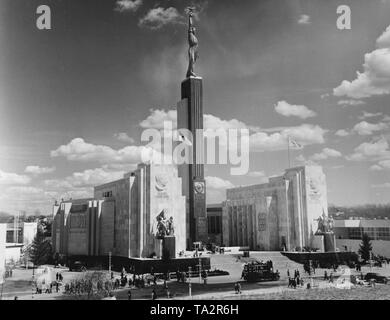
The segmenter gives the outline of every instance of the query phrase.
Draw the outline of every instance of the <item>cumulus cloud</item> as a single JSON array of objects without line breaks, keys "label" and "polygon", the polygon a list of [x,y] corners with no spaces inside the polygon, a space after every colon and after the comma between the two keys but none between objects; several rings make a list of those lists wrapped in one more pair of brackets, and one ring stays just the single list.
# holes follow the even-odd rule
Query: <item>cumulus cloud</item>
[{"label": "cumulus cloud", "polygon": [[218,177],[212,176],[206,176],[205,178],[206,182],[207,194],[207,199],[208,203],[220,203],[226,199],[226,189],[233,188],[234,186],[231,182]]},{"label": "cumulus cloud", "polygon": [[383,160],[390,159],[390,151],[388,142],[384,137],[374,140],[370,142],[364,142],[354,149],[354,153],[349,156],[346,156],[347,160],[355,161],[374,160],[372,161],[379,160]]},{"label": "cumulus cloud", "polygon": [[250,171],[248,174],[248,176],[253,177],[265,177],[265,172],[263,171]]},{"label": "cumulus cloud", "polygon": [[376,164],[372,165],[369,169],[372,171],[379,171],[386,170],[390,170],[390,159],[386,160],[382,160],[377,163],[379,164]]},{"label": "cumulus cloud", "polygon": [[316,116],[316,113],[305,106],[303,105],[292,105],[288,103],[285,101],[279,101],[275,106],[275,111],[280,114],[287,117],[294,116],[304,119]]},{"label": "cumulus cloud", "polygon": [[77,187],[94,186],[117,180],[123,178],[124,171],[109,171],[102,168],[97,168],[93,169],[88,169],[81,172],[75,172],[70,176],[65,179],[71,186]]},{"label": "cumulus cloud", "polygon": [[0,185],[25,185],[30,183],[31,179],[31,178],[25,175],[20,175],[15,173],[11,173],[0,170]]},{"label": "cumulus cloud", "polygon": [[171,24],[176,24],[182,22],[182,17],[179,13],[176,8],[170,7],[165,9],[161,7],[157,7],[150,10],[144,17],[140,19],[138,25],[141,27],[148,28],[152,30],[156,30],[161,28],[166,25]]},{"label": "cumulus cloud", "polygon": [[342,137],[348,136],[350,134],[347,130],[341,129],[339,131],[338,129],[335,133],[335,135]]},{"label": "cumulus cloud", "polygon": [[298,24],[305,25],[309,24],[311,23],[310,16],[305,14],[304,14],[300,15],[300,16],[298,20]]},{"label": "cumulus cloud", "polygon": [[117,0],[115,6],[114,10],[120,12],[135,12],[139,9],[143,2],[142,0]]},{"label": "cumulus cloud", "polygon": [[19,195],[17,196],[26,195],[35,195],[39,194],[43,195],[43,189],[30,186],[15,186],[7,188],[7,193],[12,194]]},{"label": "cumulus cloud", "polygon": [[34,175],[38,175],[51,173],[55,171],[57,169],[54,167],[42,167],[34,165],[30,165],[32,166],[27,166],[24,171],[25,173],[29,173]]},{"label": "cumulus cloud", "polygon": [[307,124],[303,124],[295,127],[290,127],[282,128],[281,131],[272,133],[260,132],[253,133],[250,137],[250,150],[259,152],[266,151],[271,151],[282,150],[287,149],[288,137],[302,145],[321,144],[325,142],[324,136],[327,131],[316,125]]},{"label": "cumulus cloud", "polygon": [[324,160],[330,158],[337,158],[342,156],[341,152],[338,151],[334,149],[329,148],[325,148],[319,153],[317,153],[312,156],[311,157],[312,160],[317,161]]},{"label": "cumulus cloud", "polygon": [[129,136],[128,135],[128,134],[124,132],[121,132],[114,134],[114,136],[117,140],[127,143],[132,144],[136,141],[134,139]]},{"label": "cumulus cloud", "polygon": [[113,162],[122,163],[126,162],[133,163],[138,163],[142,162],[142,153],[150,151],[146,146],[127,146],[121,149],[116,150],[106,145],[97,145],[85,142],[83,138],[76,138],[67,143],[69,144],[62,145],[55,150],[51,151],[51,157],[64,157],[68,160],[73,161],[95,161],[103,163],[108,163]]},{"label": "cumulus cloud", "polygon": [[224,189],[233,188],[234,186],[231,182],[218,177],[212,176],[207,176],[205,177],[206,183],[206,187],[209,189]]},{"label": "cumulus cloud", "polygon": [[354,106],[361,105],[365,104],[365,102],[360,100],[355,100],[349,99],[351,100],[339,100],[337,104],[339,105],[346,106]]},{"label": "cumulus cloud", "polygon": [[269,180],[264,171],[250,171],[247,175],[252,178],[256,178],[257,183],[267,183]]},{"label": "cumulus cloud", "polygon": [[324,93],[326,94],[321,94],[320,97],[322,99],[324,99],[330,96],[330,94],[328,93]]},{"label": "cumulus cloud", "polygon": [[353,131],[360,135],[370,135],[376,132],[385,130],[389,128],[389,125],[385,123],[379,122],[381,123],[370,123],[366,121],[362,121],[354,126]]},{"label": "cumulus cloud", "polygon": [[360,120],[364,120],[364,119],[376,117],[381,116],[384,114],[380,112],[376,113],[372,113],[364,111],[363,110],[363,115],[362,115],[358,117]]},{"label": "cumulus cloud", "polygon": [[220,129],[228,130],[229,129],[248,129],[253,127],[248,126],[244,123],[236,119],[226,120],[221,119],[218,117],[209,114],[205,114],[204,117],[204,128],[213,130]]},{"label": "cumulus cloud", "polygon": [[166,121],[168,121],[172,123],[173,129],[176,129],[177,125],[177,111],[175,110],[169,110],[165,111],[164,109],[150,109],[150,115],[144,120],[140,122],[140,126],[143,128],[163,129],[164,123]]},{"label": "cumulus cloud", "polygon": [[390,94],[390,25],[381,36],[376,40],[376,49],[364,55],[363,73],[358,71],[356,79],[351,81],[343,80],[341,84],[333,90],[334,96],[346,96],[353,99],[358,99],[370,97],[376,95]]}]

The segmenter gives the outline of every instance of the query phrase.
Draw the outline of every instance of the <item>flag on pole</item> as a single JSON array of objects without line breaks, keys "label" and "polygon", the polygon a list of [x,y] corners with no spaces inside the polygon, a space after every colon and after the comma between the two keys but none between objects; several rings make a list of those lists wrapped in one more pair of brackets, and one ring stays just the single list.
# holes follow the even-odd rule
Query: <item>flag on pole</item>
[{"label": "flag on pole", "polygon": [[304,147],[296,141],[292,139],[289,137],[288,136],[289,146],[297,149],[301,149]]}]

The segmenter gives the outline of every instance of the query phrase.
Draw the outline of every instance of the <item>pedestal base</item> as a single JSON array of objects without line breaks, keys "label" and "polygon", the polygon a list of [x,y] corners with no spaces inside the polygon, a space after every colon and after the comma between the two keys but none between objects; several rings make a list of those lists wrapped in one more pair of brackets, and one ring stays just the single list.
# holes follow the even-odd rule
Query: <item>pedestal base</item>
[{"label": "pedestal base", "polygon": [[177,258],[176,257],[176,240],[175,236],[166,236],[163,240],[163,246],[162,244],[164,254],[163,255],[167,254],[166,255],[171,259]]},{"label": "pedestal base", "polygon": [[334,233],[325,233],[324,236],[324,251],[327,252],[335,252],[336,250],[336,242]]},{"label": "pedestal base", "polygon": [[313,240],[312,248],[317,248],[321,251],[319,252],[325,252],[324,241],[324,236],[322,235],[314,235]]},{"label": "pedestal base", "polygon": [[163,250],[163,239],[155,239],[155,243],[154,248],[155,253],[158,259],[161,259],[162,258]]}]

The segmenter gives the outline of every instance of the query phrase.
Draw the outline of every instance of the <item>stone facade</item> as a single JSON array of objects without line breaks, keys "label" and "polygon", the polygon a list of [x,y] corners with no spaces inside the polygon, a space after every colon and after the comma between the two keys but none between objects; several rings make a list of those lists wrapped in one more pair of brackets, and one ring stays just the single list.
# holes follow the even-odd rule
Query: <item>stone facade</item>
[{"label": "stone facade", "polygon": [[181,180],[178,176],[175,166],[144,164],[140,164],[135,171],[124,175],[122,179],[101,185],[94,188],[94,199],[82,199],[62,202],[59,206],[54,206],[53,239],[53,247],[56,252],[66,255],[107,255],[110,251],[114,256],[133,257],[149,257],[155,254],[157,225],[157,217],[163,210],[168,219],[173,216],[176,253],[185,249],[186,245],[185,204],[185,198],[182,194]]},{"label": "stone facade", "polygon": [[317,230],[318,224],[316,220],[323,214],[327,215],[327,204],[326,179],[321,166],[306,166],[288,169],[282,176],[269,178],[269,183],[235,188],[227,190],[227,199],[223,204],[223,214],[222,223],[224,244],[228,246],[246,246],[254,250],[272,251],[297,249],[305,247],[318,247],[314,235]]}]

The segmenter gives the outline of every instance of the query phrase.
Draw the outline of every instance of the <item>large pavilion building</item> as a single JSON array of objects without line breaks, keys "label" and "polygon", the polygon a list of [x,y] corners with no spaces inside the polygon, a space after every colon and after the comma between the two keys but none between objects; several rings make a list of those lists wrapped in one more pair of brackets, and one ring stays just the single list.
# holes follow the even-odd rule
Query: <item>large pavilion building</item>
[{"label": "large pavilion building", "polygon": [[64,201],[54,207],[54,220],[52,230],[52,236],[54,252],[67,256],[75,255],[96,256],[107,255],[110,251],[114,256],[147,258],[159,255],[157,232],[157,218],[163,214],[168,219],[172,217],[174,227],[175,247],[176,253],[186,249],[185,198],[182,194],[181,178],[178,177],[177,168],[171,165],[140,164],[136,170],[127,174],[121,179],[94,187],[94,198]]},{"label": "large pavilion building", "polygon": [[223,216],[222,220],[223,236],[223,241],[226,246],[241,246],[248,247],[252,250],[276,251],[285,250],[300,250],[305,247],[322,249],[322,243],[320,238],[315,236],[318,225],[318,218],[323,215],[327,215],[327,198],[326,179],[321,166],[303,166],[285,170],[283,175],[270,178],[268,183],[227,189],[227,198],[223,205]]}]

